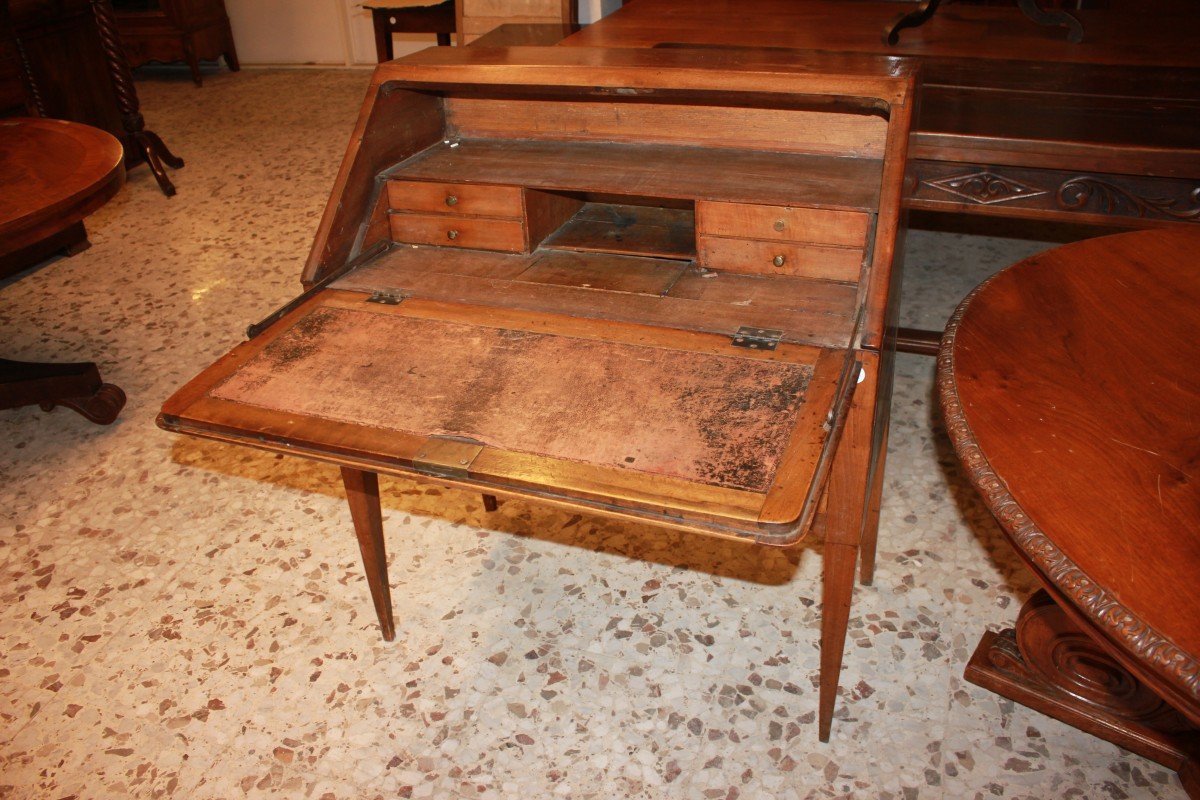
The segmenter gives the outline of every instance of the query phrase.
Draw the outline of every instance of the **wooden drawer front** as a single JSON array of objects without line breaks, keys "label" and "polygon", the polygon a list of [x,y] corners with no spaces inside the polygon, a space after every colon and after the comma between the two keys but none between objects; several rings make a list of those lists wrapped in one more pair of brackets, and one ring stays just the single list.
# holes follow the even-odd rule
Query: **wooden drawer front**
[{"label": "wooden drawer front", "polygon": [[519,220],[504,220],[442,215],[414,214],[390,214],[391,239],[403,243],[436,245],[511,252],[523,252],[527,250],[524,224]]},{"label": "wooden drawer front", "polygon": [[798,207],[772,206],[717,202],[698,202],[696,210],[697,233],[703,235],[835,245],[862,248],[866,242],[870,215],[861,212],[843,211]]},{"label": "wooden drawer front", "polygon": [[797,243],[700,236],[698,240],[698,261],[702,266],[731,272],[794,276],[852,282],[858,281],[863,257],[862,249]]},{"label": "wooden drawer front", "polygon": [[387,185],[389,204],[393,210],[402,211],[497,217],[513,219],[523,218],[522,188],[512,186],[459,184],[417,181],[390,180]]}]

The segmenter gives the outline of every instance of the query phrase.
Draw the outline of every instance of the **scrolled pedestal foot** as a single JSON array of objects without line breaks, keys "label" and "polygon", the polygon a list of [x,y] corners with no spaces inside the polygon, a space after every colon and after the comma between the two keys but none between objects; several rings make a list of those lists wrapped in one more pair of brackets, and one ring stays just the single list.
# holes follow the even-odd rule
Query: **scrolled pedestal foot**
[{"label": "scrolled pedestal foot", "polygon": [[1177,771],[1190,797],[1200,798],[1200,731],[1152,691],[1073,622],[1043,590],[1038,592],[1023,606],[1015,629],[985,633],[965,670],[966,680]]},{"label": "scrolled pedestal foot", "polygon": [[80,397],[71,397],[59,398],[41,403],[40,407],[45,411],[52,411],[58,404],[71,409],[95,424],[106,425],[113,423],[126,403],[126,395],[120,388],[112,384],[104,383],[93,394]]}]

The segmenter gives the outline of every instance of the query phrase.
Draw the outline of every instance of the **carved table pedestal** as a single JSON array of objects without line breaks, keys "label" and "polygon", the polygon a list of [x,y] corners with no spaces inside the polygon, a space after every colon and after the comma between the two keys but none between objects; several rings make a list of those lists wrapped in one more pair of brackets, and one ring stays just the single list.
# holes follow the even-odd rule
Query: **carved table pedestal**
[{"label": "carved table pedestal", "polygon": [[[72,256],[89,246],[82,219],[108,201],[125,182],[121,144],[113,137],[97,128],[59,120],[13,118],[0,121],[0,276],[16,273],[61,251]],[[113,422],[126,401],[121,388],[103,382],[94,363],[50,364],[28,363],[0,359],[0,410],[36,404],[48,411],[59,405],[67,406],[99,425]]]}]

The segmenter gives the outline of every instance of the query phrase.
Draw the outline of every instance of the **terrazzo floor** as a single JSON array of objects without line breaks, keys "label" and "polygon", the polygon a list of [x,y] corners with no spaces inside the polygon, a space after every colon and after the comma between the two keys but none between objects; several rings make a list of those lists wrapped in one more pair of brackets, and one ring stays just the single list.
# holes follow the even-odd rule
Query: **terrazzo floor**
[{"label": "terrazzo floor", "polygon": [[[788,554],[509,502],[485,516],[478,495],[386,479],[383,502],[399,635],[394,644],[380,641],[335,468],[166,434],[153,425],[158,407],[173,390],[240,340],[245,327],[291,297],[368,80],[367,71],[249,71],[212,73],[198,90],[179,72],[144,75],[138,86],[148,122],[188,164],[174,174],[179,196],[162,197],[144,166],[131,171],[127,188],[88,221],[93,248],[0,286],[0,337],[5,357],[99,361],[105,378],[125,388],[130,402],[112,427],[95,427],[67,409],[0,411],[0,797],[569,798],[1181,798],[1184,794],[1172,772],[963,682],[964,666],[983,629],[1008,626],[1033,585],[958,470],[932,400],[933,359],[901,356],[875,586],[857,588],[832,742],[819,744],[815,725],[820,551],[812,544]],[[939,326],[962,295],[991,271],[1049,245],[1044,242],[915,230],[908,237],[905,318],[911,324]]]}]

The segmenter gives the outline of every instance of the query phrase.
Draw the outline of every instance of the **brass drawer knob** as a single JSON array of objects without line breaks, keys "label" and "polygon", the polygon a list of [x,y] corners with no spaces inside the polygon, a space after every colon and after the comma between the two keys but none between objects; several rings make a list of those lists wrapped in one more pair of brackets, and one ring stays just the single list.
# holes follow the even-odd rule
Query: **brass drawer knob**
[{"label": "brass drawer knob", "polygon": [[786,262],[785,255],[777,255],[773,258],[772,262],[775,267],[783,267]]},{"label": "brass drawer knob", "polygon": [[455,206],[458,202],[458,197],[454,195],[450,195],[445,198],[445,202],[447,206]]},{"label": "brass drawer knob", "polygon": [[786,224],[784,220],[780,219],[774,222],[773,227],[775,231],[779,232],[783,232],[786,228]]},{"label": "brass drawer knob", "polygon": [[457,239],[459,235],[459,231],[453,229],[448,231],[447,235],[448,239],[453,240]]}]

